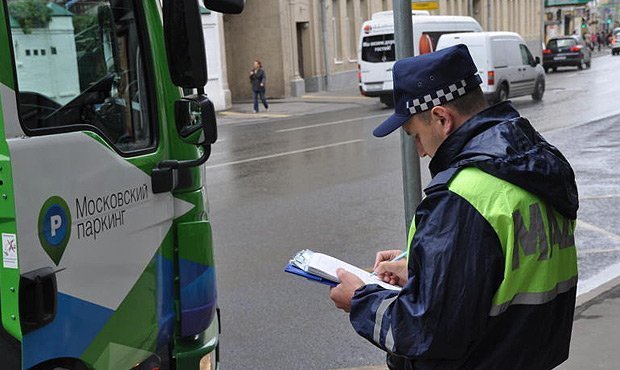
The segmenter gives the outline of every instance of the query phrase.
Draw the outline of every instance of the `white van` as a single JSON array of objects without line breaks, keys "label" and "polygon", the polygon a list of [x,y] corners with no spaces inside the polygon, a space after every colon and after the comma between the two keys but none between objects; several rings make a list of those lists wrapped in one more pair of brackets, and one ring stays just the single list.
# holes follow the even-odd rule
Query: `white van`
[{"label": "white van", "polygon": [[511,32],[481,32],[476,34],[470,33],[455,33],[441,36],[437,44],[437,50],[458,44],[465,44],[468,48],[477,67],[482,81],[481,87],[488,101],[493,103],[515,97],[527,95],[531,95],[534,100],[542,100],[545,88],[545,73],[538,57],[534,58],[523,39],[519,34]]},{"label": "white van", "polygon": [[[363,23],[359,39],[358,52],[359,85],[360,93],[365,96],[379,97],[381,102],[389,106],[393,106],[393,91],[392,68],[395,61],[395,50],[393,12],[389,11],[372,14],[372,19]],[[440,36],[447,33],[466,32],[481,32],[482,28],[474,18],[465,16],[441,16],[421,14],[414,12],[412,17],[414,48],[414,56],[434,51],[438,40]]]}]

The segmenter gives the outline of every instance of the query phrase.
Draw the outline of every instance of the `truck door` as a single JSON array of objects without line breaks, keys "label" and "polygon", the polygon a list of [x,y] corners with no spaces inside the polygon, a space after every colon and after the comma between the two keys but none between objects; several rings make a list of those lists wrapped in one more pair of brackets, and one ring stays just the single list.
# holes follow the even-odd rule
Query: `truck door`
[{"label": "truck door", "polygon": [[533,93],[536,82],[537,75],[537,71],[536,64],[534,58],[528,48],[525,44],[519,44],[519,47],[521,55],[521,59],[523,64],[521,67],[521,79],[524,81],[522,94],[524,95]]},{"label": "truck door", "polygon": [[[129,369],[158,351],[169,342],[174,330],[172,240],[171,227],[174,217],[191,209],[190,204],[173,198],[170,192],[153,194],[150,172],[166,155],[167,134],[160,123],[162,116],[155,91],[160,91],[153,71],[160,67],[153,63],[155,49],[149,46],[148,23],[141,1],[98,0],[85,2],[57,1],[45,4],[50,19],[40,19],[28,26],[14,2],[3,3],[0,26],[10,28],[9,38],[0,41],[3,70],[0,74],[1,126],[5,142],[0,143],[0,185],[5,193],[2,227],[3,244],[16,248],[3,258],[2,281],[2,322],[7,331],[21,340],[23,368],[44,364],[51,367],[57,359],[75,359],[98,369]],[[8,283],[20,289],[5,290]]]}]

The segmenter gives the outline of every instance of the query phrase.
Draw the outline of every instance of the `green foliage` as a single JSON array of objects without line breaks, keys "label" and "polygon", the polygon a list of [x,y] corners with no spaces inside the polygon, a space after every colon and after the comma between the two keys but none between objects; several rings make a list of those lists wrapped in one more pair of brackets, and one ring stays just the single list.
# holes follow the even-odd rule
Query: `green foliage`
[{"label": "green foliage", "polygon": [[10,14],[19,24],[25,34],[31,33],[31,28],[39,28],[46,27],[51,19],[52,10],[47,7],[47,0],[15,0],[8,3]]}]

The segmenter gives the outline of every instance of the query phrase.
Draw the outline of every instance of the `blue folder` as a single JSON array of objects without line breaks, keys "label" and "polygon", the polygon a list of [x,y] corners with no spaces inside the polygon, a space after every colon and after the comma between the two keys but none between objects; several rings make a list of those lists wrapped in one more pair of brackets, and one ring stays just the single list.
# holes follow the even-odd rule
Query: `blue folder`
[{"label": "blue folder", "polygon": [[325,278],[307,272],[299,268],[292,263],[288,263],[284,270],[286,272],[290,273],[307,278],[307,279],[321,283],[330,286],[334,287],[338,285],[338,283]]}]

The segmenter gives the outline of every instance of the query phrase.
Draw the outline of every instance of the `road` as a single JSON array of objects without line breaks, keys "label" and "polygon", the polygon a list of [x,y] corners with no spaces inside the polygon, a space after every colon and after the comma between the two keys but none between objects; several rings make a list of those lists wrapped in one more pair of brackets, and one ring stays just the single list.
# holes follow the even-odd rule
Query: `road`
[{"label": "road", "polygon": [[[215,243],[219,297],[222,316],[221,357],[223,370],[240,369],[338,369],[377,365],[384,363],[384,354],[353,332],[346,315],[332,306],[326,287],[290,276],[281,270],[293,253],[306,248],[323,251],[363,267],[370,267],[377,249],[405,247],[405,235],[399,137],[395,134],[383,139],[372,138],[371,130],[391,113],[377,102],[357,103],[354,96],[344,110],[333,110],[329,104],[316,104],[316,114],[290,117],[278,114],[278,104],[271,104],[271,119],[222,120],[219,140],[205,169]],[[563,151],[576,170],[581,202],[577,232],[580,269],[580,290],[586,289],[608,274],[620,274],[620,240],[617,210],[620,206],[620,176],[614,173],[615,164],[620,160],[620,119],[612,117],[619,114],[617,83],[620,79],[620,58],[606,55],[594,59],[591,69],[582,71],[566,69],[547,75],[547,91],[542,103],[534,103],[528,97],[515,99],[514,104],[547,139]],[[423,185],[428,182],[427,161],[423,160]],[[324,100],[343,98],[336,96]]]}]

